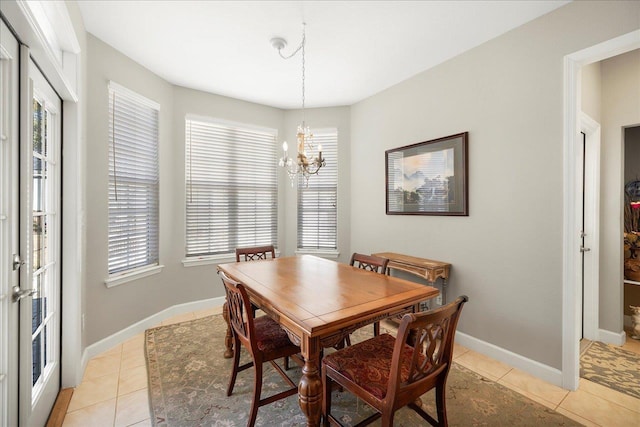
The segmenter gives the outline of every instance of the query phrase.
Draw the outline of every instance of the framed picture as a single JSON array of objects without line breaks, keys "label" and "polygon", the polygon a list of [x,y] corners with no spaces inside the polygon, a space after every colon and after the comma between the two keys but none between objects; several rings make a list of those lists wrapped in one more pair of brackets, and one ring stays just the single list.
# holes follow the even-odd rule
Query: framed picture
[{"label": "framed picture", "polygon": [[468,132],[453,135],[385,151],[386,179],[386,214],[391,215],[437,215],[468,216]]}]

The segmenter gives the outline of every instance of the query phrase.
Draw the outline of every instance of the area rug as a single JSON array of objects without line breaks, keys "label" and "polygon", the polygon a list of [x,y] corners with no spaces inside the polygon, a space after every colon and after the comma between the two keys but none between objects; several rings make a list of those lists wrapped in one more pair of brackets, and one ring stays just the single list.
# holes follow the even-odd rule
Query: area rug
[{"label": "area rug", "polygon": [[[181,323],[146,330],[145,347],[148,375],[151,419],[154,426],[173,427],[218,426],[246,426],[251,400],[254,370],[250,369],[239,373],[232,396],[225,395],[233,360],[222,358],[226,326],[222,316],[218,315]],[[579,426],[579,424],[494,382],[488,380],[454,363],[447,384],[447,409],[450,426]],[[306,420],[300,410],[295,395],[258,409],[257,426],[306,426]],[[332,401],[332,410],[346,426],[355,424],[371,414],[371,409],[349,393],[336,391]],[[263,397],[283,390],[286,385],[270,365],[265,363]],[[395,416],[395,426],[409,426],[428,425],[413,410],[402,408]],[[435,413],[434,392],[432,391],[421,397],[428,412]],[[352,337],[353,342],[365,339],[371,334],[370,328],[363,328]],[[295,382],[302,376],[299,368],[291,368],[288,373]],[[243,350],[242,359],[248,359],[248,354]]]},{"label": "area rug", "polygon": [[626,394],[636,398],[640,398],[640,355],[620,348],[595,341],[589,347],[581,357],[580,362],[580,376],[591,381]]}]

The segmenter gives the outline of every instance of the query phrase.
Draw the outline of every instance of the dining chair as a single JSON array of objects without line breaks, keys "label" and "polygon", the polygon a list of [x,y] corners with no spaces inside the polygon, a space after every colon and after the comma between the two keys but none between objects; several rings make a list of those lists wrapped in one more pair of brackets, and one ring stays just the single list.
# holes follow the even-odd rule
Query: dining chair
[{"label": "dining chair", "polygon": [[[389,260],[386,258],[357,253],[353,253],[350,261],[350,265],[369,271],[376,272],[382,274],[387,274],[387,267]],[[374,322],[374,336],[378,336],[380,333],[380,322]],[[347,345],[350,345],[350,340],[348,336],[345,340],[346,340]]]},{"label": "dining chair", "polygon": [[275,258],[275,250],[273,245],[267,245],[263,246],[239,248],[235,248],[236,262],[240,262],[242,257],[243,257],[242,261],[247,261],[268,259],[268,254],[270,254],[271,258]]},{"label": "dining chair", "polygon": [[[250,414],[247,425],[251,427],[255,424],[258,408],[297,393],[299,389],[274,360],[294,355],[300,352],[300,347],[292,344],[284,330],[274,320],[267,316],[256,317],[251,307],[248,295],[243,285],[227,277],[224,272],[218,271],[224,285],[228,304],[229,322],[233,331],[233,366],[232,373],[227,390],[227,397],[232,394],[238,372],[245,370],[253,366],[255,371],[253,394]],[[270,362],[276,371],[280,374],[291,388],[263,399],[261,399],[261,394],[263,375],[263,366],[264,362]],[[245,347],[251,356],[251,361],[240,366],[240,359],[241,345]]]},{"label": "dining chair", "polygon": [[[341,425],[337,419],[331,415],[331,391],[335,383],[354,394],[377,411],[358,425],[365,425],[381,417],[382,427],[393,426],[394,412],[407,405],[433,426],[448,426],[445,396],[446,381],[452,361],[453,345],[456,327],[463,306],[468,300],[468,296],[461,296],[454,302],[427,312],[407,314],[402,318],[396,338],[388,334],[384,334],[340,350],[324,357],[322,361],[323,400],[322,405],[324,425]],[[416,399],[434,387],[437,412],[437,420],[427,413],[415,403]],[[413,341],[413,345],[406,344],[408,337]]]},{"label": "dining chair", "polygon": [[[236,262],[264,260],[269,259],[269,253],[272,260],[275,258],[275,250],[274,245],[263,245],[265,246],[235,248]],[[290,365],[288,356],[285,359],[285,369],[289,370]],[[301,365],[301,356],[294,359],[298,365]],[[251,306],[254,313],[260,308],[252,304]]]}]

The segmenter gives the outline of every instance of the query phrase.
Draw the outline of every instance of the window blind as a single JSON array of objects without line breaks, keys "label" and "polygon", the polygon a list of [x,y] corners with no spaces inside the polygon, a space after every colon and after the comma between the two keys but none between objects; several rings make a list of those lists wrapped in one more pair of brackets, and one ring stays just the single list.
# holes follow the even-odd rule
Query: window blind
[{"label": "window blind", "polygon": [[146,266],[159,264],[159,188],[158,143],[159,105],[111,81],[109,87],[109,141],[108,268],[110,274],[126,271]]},{"label": "window blind", "polygon": [[188,117],[185,124],[186,156],[186,257],[233,253],[237,247],[277,244],[277,190],[276,130],[267,129],[203,118]]},{"label": "window blind", "polygon": [[304,179],[298,179],[298,249],[337,249],[337,198],[338,176],[338,136],[337,129],[323,129],[321,130],[312,130],[314,146],[322,145],[323,156],[326,160],[326,166],[321,169],[318,174],[310,177],[307,186]]}]

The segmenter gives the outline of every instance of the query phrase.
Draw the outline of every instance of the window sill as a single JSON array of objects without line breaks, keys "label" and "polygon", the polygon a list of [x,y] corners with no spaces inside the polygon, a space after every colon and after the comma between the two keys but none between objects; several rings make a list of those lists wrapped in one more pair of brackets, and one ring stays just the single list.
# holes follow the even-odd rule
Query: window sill
[{"label": "window sill", "polygon": [[217,264],[231,262],[235,262],[235,254],[224,254],[220,255],[205,256],[191,257],[183,258],[182,263],[185,268],[201,266],[206,265]]},{"label": "window sill", "polygon": [[164,266],[162,265],[154,265],[137,269],[115,274],[106,279],[104,282],[107,288],[110,288],[121,285],[125,283],[143,278],[149,276],[160,273]]},{"label": "window sill", "polygon": [[340,252],[336,250],[323,250],[303,249],[297,249],[295,252],[296,255],[313,255],[324,258],[329,259],[338,259]]}]

